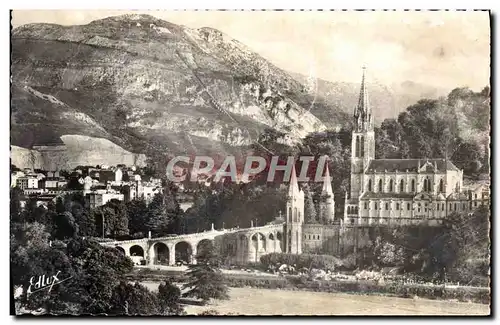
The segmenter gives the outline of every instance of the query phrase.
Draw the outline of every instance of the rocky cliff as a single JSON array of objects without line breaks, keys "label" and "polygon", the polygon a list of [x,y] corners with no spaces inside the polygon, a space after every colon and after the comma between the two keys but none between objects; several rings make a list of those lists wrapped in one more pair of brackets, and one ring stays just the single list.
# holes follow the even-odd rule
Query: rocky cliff
[{"label": "rocky cliff", "polygon": [[[49,24],[31,24],[18,27],[12,31],[12,92],[11,144],[29,149],[35,144],[49,142],[64,135],[77,135],[108,140],[133,154],[178,154],[183,153],[210,154],[231,152],[254,143],[263,129],[270,128],[288,133],[291,139],[299,139],[308,133],[325,129],[325,124],[309,111],[314,106],[317,111],[334,110],[308,92],[302,84],[237,41],[212,28],[191,29],[145,15],[126,15],[101,19],[82,26],[64,26]],[[340,126],[346,121],[346,114],[335,110],[330,115],[329,126]],[[97,144],[92,147],[93,154],[106,158],[107,147]]]}]

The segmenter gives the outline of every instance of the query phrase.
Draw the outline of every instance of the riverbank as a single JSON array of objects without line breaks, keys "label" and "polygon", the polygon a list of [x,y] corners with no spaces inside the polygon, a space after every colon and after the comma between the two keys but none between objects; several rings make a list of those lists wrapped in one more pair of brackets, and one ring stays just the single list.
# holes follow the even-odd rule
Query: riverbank
[{"label": "riverbank", "polygon": [[[419,284],[405,284],[393,282],[383,283],[367,280],[354,281],[316,280],[295,276],[278,276],[262,272],[256,273],[228,272],[224,269],[223,273],[226,285],[233,288],[242,288],[246,287],[268,289],[277,289],[291,291],[335,293],[345,293],[353,295],[366,295],[408,298],[418,297],[433,300],[444,300],[462,302],[478,303],[487,305],[491,303],[490,288],[476,287],[454,287]],[[187,282],[185,270],[175,269],[165,270],[155,270],[142,268],[135,270],[126,277],[131,281],[148,282],[160,282],[168,278],[173,282]]]},{"label": "riverbank", "polygon": [[[334,293],[299,291],[294,291],[275,289],[251,288],[246,287],[242,288],[229,288],[230,299],[226,301],[217,301],[205,306],[186,305],[185,310],[190,315],[195,315],[210,310],[214,310],[221,315],[258,315],[262,316],[273,315],[366,315],[370,316],[383,315],[418,315],[422,316],[427,315],[489,315],[490,311],[489,305],[481,304],[440,301],[416,298],[408,299],[394,297],[367,295],[355,295],[344,293]],[[158,282],[143,282],[141,283],[153,291],[158,289]]]}]

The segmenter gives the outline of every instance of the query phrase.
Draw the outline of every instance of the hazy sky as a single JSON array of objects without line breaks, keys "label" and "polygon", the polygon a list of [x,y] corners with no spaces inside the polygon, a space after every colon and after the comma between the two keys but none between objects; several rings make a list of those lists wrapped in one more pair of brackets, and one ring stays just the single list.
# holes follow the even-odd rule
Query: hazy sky
[{"label": "hazy sky", "polygon": [[[146,13],[171,22],[193,28],[210,27],[218,29],[245,44],[278,66],[284,69],[333,81],[359,82],[362,64],[366,64],[369,78],[373,82],[389,85],[409,80],[437,87],[450,89],[460,86],[468,86],[477,91],[489,84],[490,70],[490,26],[488,12],[347,12],[233,11],[135,11],[132,13]],[[13,12],[12,25],[16,27],[23,24],[37,22],[55,23],[64,25],[85,24],[95,19],[132,12],[128,11],[17,11]]]}]

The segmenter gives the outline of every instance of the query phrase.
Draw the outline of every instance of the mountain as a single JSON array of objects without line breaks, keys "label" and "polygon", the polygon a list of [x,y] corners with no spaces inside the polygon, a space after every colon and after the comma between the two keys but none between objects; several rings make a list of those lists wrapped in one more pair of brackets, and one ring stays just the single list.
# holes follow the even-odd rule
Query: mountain
[{"label": "mountain", "polygon": [[[278,68],[237,41],[212,28],[192,29],[164,21],[148,15],[123,15],[94,21],[86,25],[66,26],[51,24],[27,24],[12,31],[11,144],[28,149],[38,143],[47,143],[66,135],[87,137],[108,140],[130,153],[150,156],[182,154],[224,154],[242,150],[257,141],[259,134],[268,128],[287,133],[291,143],[309,133],[324,130],[327,126],[340,127],[349,118],[341,111],[307,92],[306,87],[286,72]],[[106,161],[107,147],[99,145],[103,141],[94,141],[93,153]],[[322,123],[319,112],[328,112],[328,123]]]},{"label": "mountain", "polygon": [[[436,99],[442,96],[446,96],[449,91],[443,88],[437,88],[409,81],[394,84],[389,86],[371,82],[368,79],[367,86],[375,123],[379,124],[388,118],[395,118],[408,107],[414,104],[423,98]],[[292,73],[294,78],[307,86],[309,93],[314,94],[324,102],[326,107],[332,107],[333,109],[324,110],[324,106],[313,107],[310,112],[316,116],[326,124],[330,128],[336,124],[336,115],[340,111],[352,116],[358,100],[360,85],[355,83],[341,82],[333,82],[318,78],[313,78],[296,73]],[[333,120],[333,125],[328,122]]]}]

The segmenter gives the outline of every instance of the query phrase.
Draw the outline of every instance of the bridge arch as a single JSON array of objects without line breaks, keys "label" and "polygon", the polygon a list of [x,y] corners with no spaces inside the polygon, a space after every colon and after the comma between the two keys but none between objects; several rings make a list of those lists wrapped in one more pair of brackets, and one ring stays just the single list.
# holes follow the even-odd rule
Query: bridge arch
[{"label": "bridge arch", "polygon": [[203,239],[197,243],[196,248],[197,253],[199,253],[203,251],[212,250],[214,246],[214,241],[211,239]]},{"label": "bridge arch", "polygon": [[168,265],[173,261],[170,261],[170,251],[168,247],[165,243],[161,242],[158,242],[153,245],[153,252],[154,256],[153,260],[153,264],[164,265]]},{"label": "bridge arch", "polygon": [[114,248],[118,250],[118,251],[124,255],[126,255],[126,252],[124,248],[120,246],[115,246]]},{"label": "bridge arch", "polygon": [[191,244],[187,241],[181,241],[177,243],[176,243],[174,247],[176,260],[175,263],[179,262],[177,261],[181,261],[184,263],[191,264],[192,262],[193,248]]},{"label": "bridge arch", "polygon": [[130,252],[130,256],[140,256],[144,257],[144,249],[139,245],[133,245],[132,247],[131,245],[129,252]]},{"label": "bridge arch", "polygon": [[145,259],[145,253],[143,247],[142,247],[139,245],[132,245],[129,249],[129,255],[133,262],[137,265],[141,265]]},{"label": "bridge arch", "polygon": [[267,240],[268,242],[268,237],[261,232],[257,232],[257,233],[252,234],[250,238],[251,238],[252,244],[256,246],[252,247],[257,250],[255,251],[266,251],[268,245]]},{"label": "bridge arch", "polygon": [[258,262],[259,261],[261,256],[266,254],[269,245],[267,236],[265,235],[261,232],[253,233],[250,237],[250,248],[249,255],[250,261],[254,262]]}]

